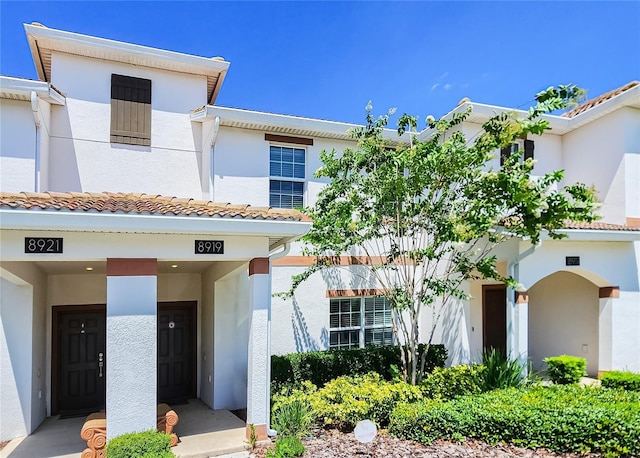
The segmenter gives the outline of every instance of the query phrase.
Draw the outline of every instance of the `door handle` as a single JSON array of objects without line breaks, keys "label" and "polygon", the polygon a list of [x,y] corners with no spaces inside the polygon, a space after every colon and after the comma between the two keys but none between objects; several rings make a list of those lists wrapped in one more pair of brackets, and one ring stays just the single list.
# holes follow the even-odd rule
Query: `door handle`
[{"label": "door handle", "polygon": [[98,358],[99,373],[99,377],[103,377],[103,371],[104,361],[103,363],[104,356],[102,352],[100,352]]}]

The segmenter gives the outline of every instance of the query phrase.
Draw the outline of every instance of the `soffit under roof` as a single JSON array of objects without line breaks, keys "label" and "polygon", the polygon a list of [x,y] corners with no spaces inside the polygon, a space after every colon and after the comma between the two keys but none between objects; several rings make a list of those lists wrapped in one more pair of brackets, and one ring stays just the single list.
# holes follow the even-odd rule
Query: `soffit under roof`
[{"label": "soffit under roof", "polygon": [[39,79],[50,82],[52,53],[57,52],[164,70],[205,76],[207,80],[207,103],[214,103],[227,72],[230,63],[219,57],[207,58],[122,42],[48,28],[36,23],[24,25]]}]

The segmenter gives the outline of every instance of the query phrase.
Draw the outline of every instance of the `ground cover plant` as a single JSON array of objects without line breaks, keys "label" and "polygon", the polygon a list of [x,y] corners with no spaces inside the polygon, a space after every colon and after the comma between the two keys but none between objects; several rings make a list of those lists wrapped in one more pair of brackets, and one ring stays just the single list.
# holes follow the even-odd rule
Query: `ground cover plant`
[{"label": "ground cover plant", "polygon": [[170,449],[170,437],[168,434],[152,430],[143,432],[125,434],[114,438],[109,441],[106,447],[106,458],[172,458],[175,456]]},{"label": "ground cover plant", "polygon": [[428,444],[437,439],[442,439],[458,441],[467,438],[479,439],[492,444],[503,442],[530,448],[544,447],[559,452],[599,452],[606,457],[633,456],[640,454],[640,392],[584,387],[573,385],[541,386],[496,390],[476,395],[464,396],[445,402],[429,400],[398,405],[390,417],[389,431],[398,437]]},{"label": "ground cover plant", "polygon": [[619,371],[611,371],[604,373],[601,377],[601,386],[608,388],[618,388],[635,391],[640,391],[640,374],[636,373]]}]

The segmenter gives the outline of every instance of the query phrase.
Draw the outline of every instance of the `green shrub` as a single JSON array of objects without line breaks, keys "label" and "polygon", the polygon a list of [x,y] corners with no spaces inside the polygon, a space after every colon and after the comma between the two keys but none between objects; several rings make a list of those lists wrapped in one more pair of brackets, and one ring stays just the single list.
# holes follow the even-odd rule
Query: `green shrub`
[{"label": "green shrub", "polygon": [[313,410],[317,417],[327,425],[332,425],[342,429],[352,429],[361,420],[369,419],[380,426],[388,425],[390,413],[399,402],[414,402],[422,399],[421,388],[402,382],[386,382],[376,372],[361,376],[347,377],[340,377],[331,381],[309,397]]},{"label": "green shrub", "polygon": [[[397,368],[401,366],[400,350],[398,346],[375,346],[358,349],[350,349],[319,351],[303,353],[295,353],[287,355],[273,355],[271,359],[272,388],[273,392],[278,392],[284,387],[298,385],[304,381],[309,381],[317,386],[322,386],[331,380],[341,376],[352,376],[375,372],[379,374],[386,380],[392,380],[397,373]],[[436,367],[443,367],[447,356],[447,352],[443,345],[430,345],[426,357],[425,372],[430,372]],[[426,350],[427,346],[423,344],[418,347],[421,356]]]},{"label": "green shrub", "polygon": [[480,439],[492,444],[503,442],[531,448],[544,447],[558,452],[603,453],[605,457],[628,456],[640,456],[640,393],[636,392],[570,385],[538,386],[491,391],[477,395],[460,397],[447,402],[425,401],[412,404],[399,404],[391,415],[389,431],[398,437],[429,443],[437,439],[458,440],[462,437]]},{"label": "green shrub", "polygon": [[479,393],[483,391],[484,387],[484,376],[485,368],[481,365],[474,364],[472,365],[459,365],[446,368],[436,367],[430,375],[423,381],[421,386],[426,397],[432,398],[438,400],[448,400],[459,396]]},{"label": "green shrub", "polygon": [[608,388],[620,388],[633,391],[640,391],[640,374],[631,372],[613,371],[605,372],[601,377],[601,386]]},{"label": "green shrub", "polygon": [[299,398],[293,398],[290,402],[284,403],[273,409],[272,416],[272,425],[278,433],[278,435],[290,437],[301,437],[308,433],[311,426],[314,422],[315,418],[311,410],[310,404],[307,400]]},{"label": "green shrub", "polygon": [[585,376],[586,360],[580,357],[565,355],[545,358],[544,361],[548,367],[547,369],[549,377],[554,384],[569,384],[578,383],[583,376]]},{"label": "green shrub", "polygon": [[483,375],[484,389],[489,390],[523,386],[526,380],[526,363],[521,362],[517,359],[510,359],[500,351],[493,348],[483,353],[483,365],[485,368]]},{"label": "green shrub", "polygon": [[301,441],[298,437],[284,436],[279,436],[277,437],[274,449],[267,449],[266,458],[288,458],[299,457],[303,455],[305,451],[305,448]]},{"label": "green shrub", "polygon": [[145,432],[125,434],[114,438],[109,441],[106,447],[106,458],[164,458],[175,457],[170,448],[170,435],[156,431],[145,431]]}]

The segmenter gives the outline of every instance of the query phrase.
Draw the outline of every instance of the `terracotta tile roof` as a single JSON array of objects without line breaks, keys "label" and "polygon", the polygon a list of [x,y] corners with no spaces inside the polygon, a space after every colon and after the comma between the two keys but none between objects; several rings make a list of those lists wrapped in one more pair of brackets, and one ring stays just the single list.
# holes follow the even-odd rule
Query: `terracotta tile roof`
[{"label": "terracotta tile roof", "polygon": [[565,229],[599,230],[620,231],[640,231],[640,226],[635,226],[612,224],[601,222],[576,222],[570,221],[566,223]]},{"label": "terracotta tile roof", "polygon": [[37,193],[0,193],[0,208],[53,211],[79,211],[90,212],[188,216],[271,220],[310,221],[307,216],[296,210],[280,209],[268,207],[253,207],[249,205],[234,205],[227,203],[217,203],[186,198],[184,199],[154,195],[127,193],[78,193],[74,192],[62,193],[55,192]]},{"label": "terracotta tile roof", "polygon": [[621,87],[608,92],[590,100],[589,100],[567,112],[563,113],[562,116],[570,118],[574,117],[614,97],[619,95],[628,90],[640,84],[640,81],[633,81]]}]

